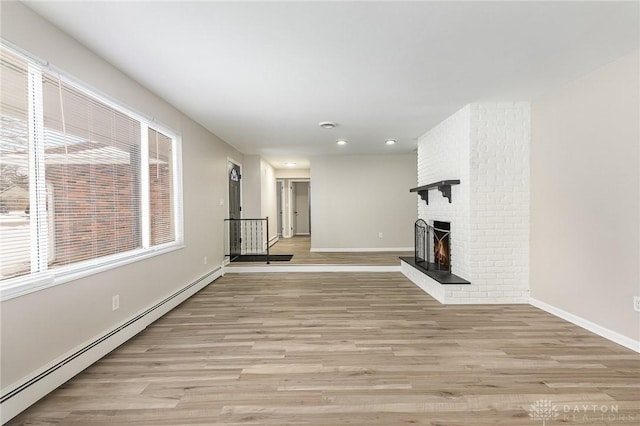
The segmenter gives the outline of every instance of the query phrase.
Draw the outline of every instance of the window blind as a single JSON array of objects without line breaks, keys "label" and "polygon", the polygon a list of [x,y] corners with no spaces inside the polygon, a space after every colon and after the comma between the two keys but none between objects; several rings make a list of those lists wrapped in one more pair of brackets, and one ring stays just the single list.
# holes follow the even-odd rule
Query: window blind
[{"label": "window blind", "polygon": [[175,237],[173,208],[174,204],[173,185],[173,139],[153,129],[149,128],[148,134],[149,162],[149,193],[150,245],[157,245],[174,241]]},{"label": "window blind", "polygon": [[54,268],[59,266],[136,249],[142,247],[140,207],[140,174],[141,126],[139,122],[84,92],[62,81],[56,76],[45,73],[43,79],[44,154],[50,216],[49,244],[54,248],[49,258],[49,265]]},{"label": "window blind", "polygon": [[0,280],[31,273],[32,244],[31,239],[30,193],[31,189],[29,153],[29,100],[28,63],[7,51],[0,50],[0,118]]}]

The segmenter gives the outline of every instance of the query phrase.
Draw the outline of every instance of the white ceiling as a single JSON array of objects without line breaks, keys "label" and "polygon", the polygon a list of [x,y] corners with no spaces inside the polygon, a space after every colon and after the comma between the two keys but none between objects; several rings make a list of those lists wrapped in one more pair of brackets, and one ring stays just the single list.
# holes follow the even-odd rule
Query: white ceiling
[{"label": "white ceiling", "polygon": [[[639,2],[291,2],[29,2],[28,6],[245,154],[261,154],[277,167],[290,160],[304,167],[312,155],[407,153],[415,149],[417,137],[469,102],[492,100],[530,100],[557,85],[578,77],[639,47]],[[318,127],[319,121],[335,121],[340,125],[329,131]],[[347,138],[349,145],[336,147],[336,139]],[[384,141],[391,137],[399,142],[394,146],[385,146]]]}]

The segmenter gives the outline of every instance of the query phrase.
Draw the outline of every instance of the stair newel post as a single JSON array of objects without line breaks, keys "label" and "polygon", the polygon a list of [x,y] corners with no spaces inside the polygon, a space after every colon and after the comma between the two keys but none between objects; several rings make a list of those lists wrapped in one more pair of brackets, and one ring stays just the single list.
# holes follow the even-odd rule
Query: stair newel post
[{"label": "stair newel post", "polygon": [[266,261],[267,264],[270,264],[270,259],[269,257],[270,253],[269,234],[269,217],[267,216],[265,220],[266,220],[266,242],[267,246],[266,251],[267,254]]}]

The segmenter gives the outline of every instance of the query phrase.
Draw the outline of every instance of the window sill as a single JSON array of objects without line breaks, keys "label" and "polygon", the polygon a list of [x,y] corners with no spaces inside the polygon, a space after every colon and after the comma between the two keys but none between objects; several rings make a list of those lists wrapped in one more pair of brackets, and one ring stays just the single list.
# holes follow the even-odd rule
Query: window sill
[{"label": "window sill", "polygon": [[104,259],[87,261],[80,264],[74,265],[52,270],[42,273],[13,278],[0,283],[0,302],[15,298],[96,274],[160,255],[183,249],[186,245],[179,243],[156,247],[151,249],[143,249],[128,253],[109,257]]}]

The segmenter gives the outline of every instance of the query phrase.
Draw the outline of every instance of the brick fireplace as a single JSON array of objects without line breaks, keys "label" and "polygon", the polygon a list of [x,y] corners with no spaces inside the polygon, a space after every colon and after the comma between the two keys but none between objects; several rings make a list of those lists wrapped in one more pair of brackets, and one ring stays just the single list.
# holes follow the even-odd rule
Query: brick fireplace
[{"label": "brick fireplace", "polygon": [[418,217],[428,223],[445,222],[449,224],[451,235],[448,242],[452,273],[469,281],[470,285],[440,284],[403,261],[402,270],[406,276],[442,303],[528,303],[529,283],[529,174],[530,106],[526,102],[506,103],[477,103],[468,105],[422,136],[418,143],[418,186],[455,179],[461,183],[451,186],[448,198],[445,191],[429,191],[428,200],[417,197]]}]

